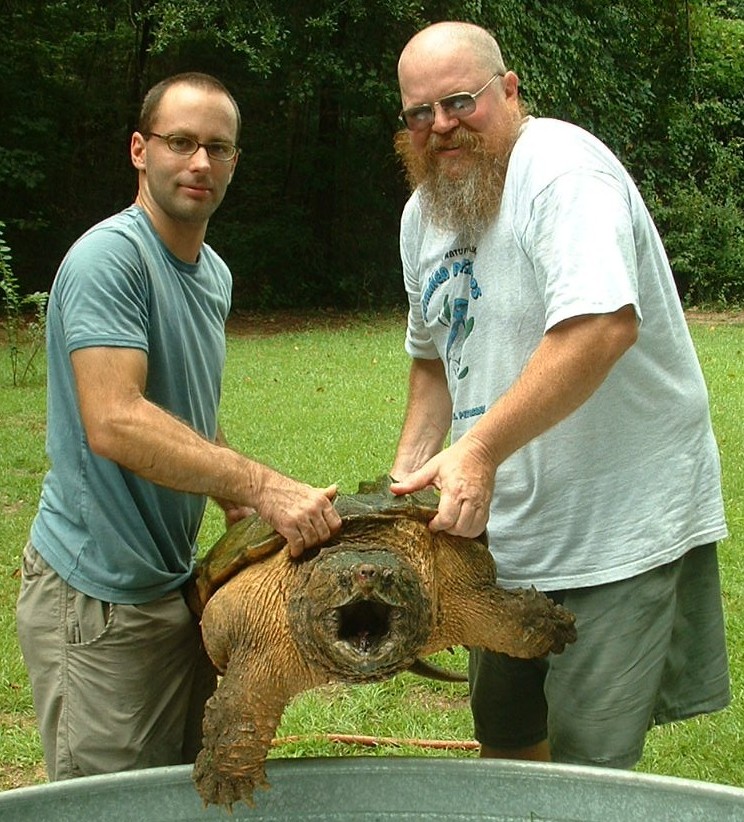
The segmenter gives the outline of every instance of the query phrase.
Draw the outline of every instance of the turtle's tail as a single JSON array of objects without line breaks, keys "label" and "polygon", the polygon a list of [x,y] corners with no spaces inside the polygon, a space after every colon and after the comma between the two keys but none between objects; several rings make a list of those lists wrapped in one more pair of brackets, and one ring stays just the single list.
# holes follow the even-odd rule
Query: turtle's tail
[{"label": "turtle's tail", "polygon": [[408,670],[416,675],[435,680],[449,682],[467,682],[468,678],[466,674],[460,672],[442,668],[419,658],[415,660]]}]

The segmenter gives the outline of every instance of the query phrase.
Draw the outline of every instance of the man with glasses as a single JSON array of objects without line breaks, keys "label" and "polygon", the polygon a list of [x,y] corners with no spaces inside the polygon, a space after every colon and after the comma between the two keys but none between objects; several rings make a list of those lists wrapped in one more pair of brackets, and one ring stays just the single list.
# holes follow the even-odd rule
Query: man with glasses
[{"label": "man with glasses", "polygon": [[200,747],[202,710],[217,681],[202,646],[198,623],[188,609],[180,590],[191,574],[198,531],[208,495],[221,505],[230,524],[254,509],[287,538],[293,556],[326,539],[341,526],[332,502],[336,486],[316,490],[228,448],[217,421],[225,352],[224,326],[230,305],[231,277],[227,266],[204,241],[208,221],[222,201],[237,165],[240,113],[233,98],[219,80],[193,72],[167,78],[148,92],[131,143],[131,160],[138,174],[138,193],[133,206],[93,227],[68,252],[53,283],[48,310],[48,453],[52,465],[43,482],[39,508],[24,555],[22,584],[17,607],[19,639],[29,670],[48,773],[52,780],[100,773],[192,762]]},{"label": "man with glasses", "polygon": [[434,484],[442,494],[431,528],[473,537],[486,530],[501,582],[508,587],[534,585],[576,613],[578,640],[562,654],[537,661],[517,660],[472,649],[470,662],[471,706],[483,756],[548,760],[626,768],[639,761],[648,726],[723,708],[731,700],[715,541],[726,536],[717,448],[712,431],[706,389],[661,241],[635,185],[618,160],[592,135],[566,122],[526,116],[518,95],[518,76],[506,68],[497,42],[484,29],[465,23],[438,23],[416,34],[403,50],[398,67],[403,108],[396,146],[414,191],[402,215],[400,244],[409,308],[406,348],[412,358],[407,412],[392,470],[399,494]]}]

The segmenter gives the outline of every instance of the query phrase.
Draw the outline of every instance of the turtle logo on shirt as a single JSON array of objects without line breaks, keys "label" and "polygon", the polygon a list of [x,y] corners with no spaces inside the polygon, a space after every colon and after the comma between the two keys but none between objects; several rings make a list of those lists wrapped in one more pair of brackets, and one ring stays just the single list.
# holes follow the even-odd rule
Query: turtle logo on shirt
[{"label": "turtle logo on shirt", "polygon": [[469,370],[468,366],[462,366],[462,352],[465,341],[473,330],[475,322],[474,317],[468,317],[469,301],[465,298],[455,298],[450,304],[449,296],[445,294],[441,311],[437,321],[450,328],[446,346],[446,365],[450,379],[460,380],[467,376]]}]

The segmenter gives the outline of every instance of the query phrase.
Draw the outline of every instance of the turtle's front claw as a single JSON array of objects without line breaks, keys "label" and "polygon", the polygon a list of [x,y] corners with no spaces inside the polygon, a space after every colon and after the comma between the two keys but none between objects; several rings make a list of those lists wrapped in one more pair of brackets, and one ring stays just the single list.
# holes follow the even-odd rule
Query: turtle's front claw
[{"label": "turtle's front claw", "polygon": [[234,803],[243,801],[252,808],[255,804],[253,798],[254,789],[258,787],[265,788],[269,787],[263,768],[258,771],[249,772],[248,769],[231,769],[229,773],[221,772],[203,749],[197,757],[193,773],[193,780],[205,806],[212,804],[220,805],[231,811]]}]

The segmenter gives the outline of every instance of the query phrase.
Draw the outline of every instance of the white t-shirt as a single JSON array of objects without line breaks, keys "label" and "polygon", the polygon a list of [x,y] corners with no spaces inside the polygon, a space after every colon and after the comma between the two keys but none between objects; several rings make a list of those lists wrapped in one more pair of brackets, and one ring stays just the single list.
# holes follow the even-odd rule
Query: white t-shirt
[{"label": "white t-shirt", "polygon": [[718,453],[710,421],[707,391],[660,238],[637,189],[622,165],[600,141],[576,126],[552,119],[527,119],[510,158],[500,214],[475,247],[466,245],[452,232],[440,231],[423,217],[417,192],[407,202],[401,224],[401,254],[410,307],[405,350],[413,357],[443,360],[453,403],[452,439],[460,438],[515,381],[547,330],[569,317],[612,312],[632,303],[640,323],[638,341],[618,362],[595,394],[572,415],[519,450],[498,468],[488,532],[501,583],[507,586],[533,585],[544,590],[591,586],[630,577],[676,559],[694,546],[726,537]]}]

